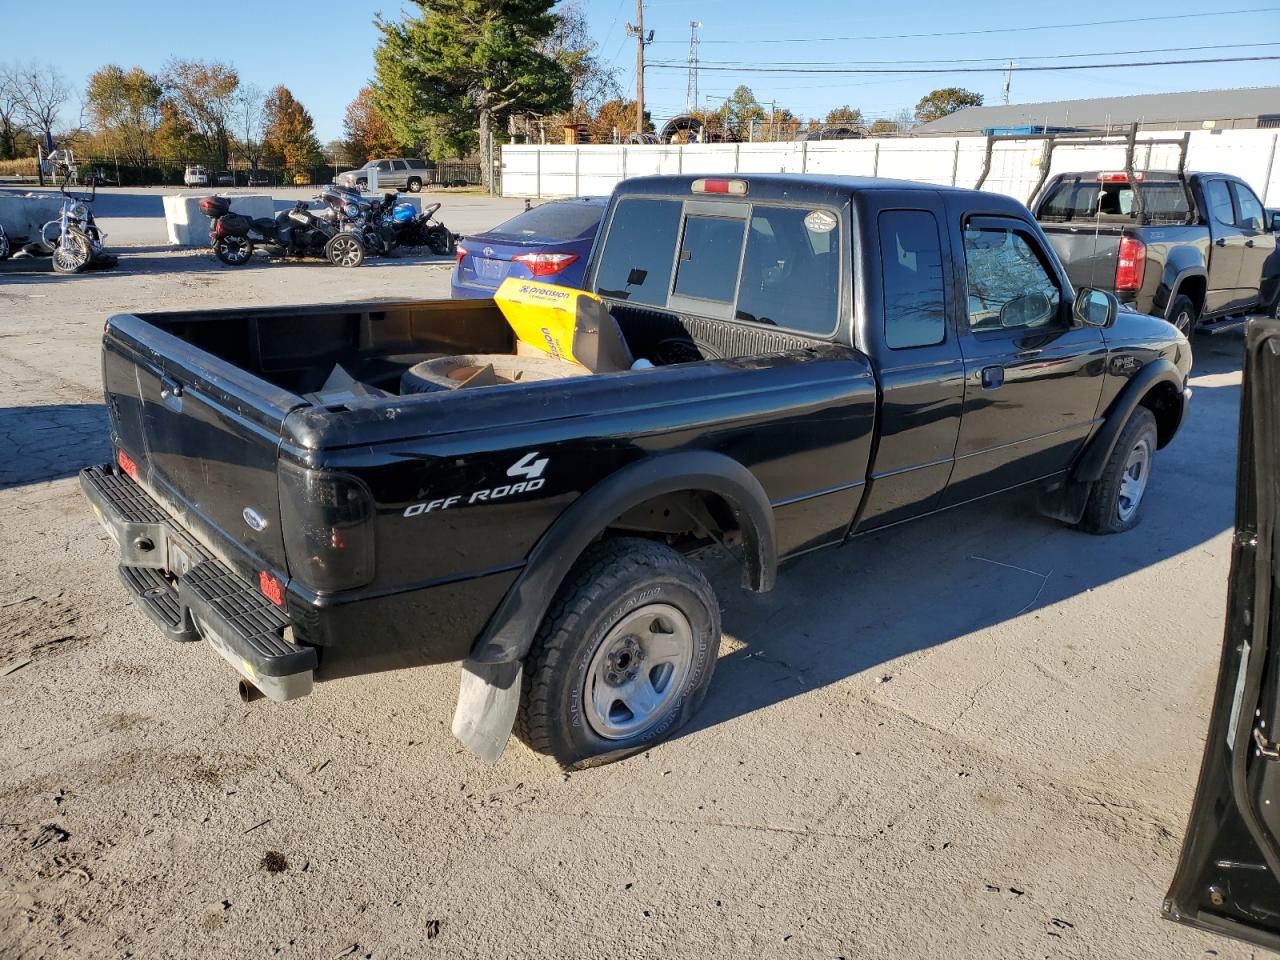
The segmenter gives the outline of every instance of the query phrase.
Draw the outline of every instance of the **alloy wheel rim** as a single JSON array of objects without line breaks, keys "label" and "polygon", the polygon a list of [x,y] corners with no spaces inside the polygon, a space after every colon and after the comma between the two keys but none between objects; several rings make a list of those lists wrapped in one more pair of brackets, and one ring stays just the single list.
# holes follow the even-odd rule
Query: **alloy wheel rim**
[{"label": "alloy wheel rim", "polygon": [[237,264],[241,263],[248,259],[249,254],[248,249],[248,244],[235,240],[222,240],[219,245],[227,258]]},{"label": "alloy wheel rim", "polygon": [[1149,438],[1143,437],[1130,451],[1122,474],[1117,502],[1117,516],[1123,522],[1129,522],[1138,510],[1148,481],[1151,456]]},{"label": "alloy wheel rim", "polygon": [[659,721],[684,686],[693,663],[693,629],[684,613],[672,605],[657,603],[636,608],[623,616],[609,631],[599,645],[588,668],[584,682],[583,701],[589,726],[602,738],[615,740],[633,737],[646,731]]},{"label": "alloy wheel rim", "polygon": [[353,266],[357,261],[359,254],[358,243],[354,238],[344,237],[335,241],[334,248],[339,264],[343,266]]},{"label": "alloy wheel rim", "polygon": [[53,258],[56,264],[63,269],[73,270],[83,265],[88,259],[88,249],[87,242],[74,234],[66,234],[54,249]]}]

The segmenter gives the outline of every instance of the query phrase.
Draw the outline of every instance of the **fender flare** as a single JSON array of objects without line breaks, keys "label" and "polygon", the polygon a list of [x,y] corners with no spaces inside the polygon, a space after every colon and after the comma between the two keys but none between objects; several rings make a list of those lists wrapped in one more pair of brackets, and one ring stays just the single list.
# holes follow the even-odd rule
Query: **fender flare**
[{"label": "fender flare", "polygon": [[1143,398],[1151,389],[1161,383],[1169,383],[1182,398],[1183,378],[1172,362],[1165,358],[1159,358],[1147,364],[1123,387],[1105,415],[1103,423],[1086,445],[1076,462],[1071,474],[1072,481],[1090,483],[1099,480],[1122,431]]},{"label": "fender flare", "polygon": [[687,451],[648,457],[619,470],[583,494],[566,509],[534,546],[520,575],[491,618],[467,662],[493,664],[523,660],[556,592],[583,551],[622,513],[656,496],[684,491],[703,491],[719,495],[729,504],[742,531],[745,556],[743,586],[761,593],[772,589],[776,578],[777,558],[773,511],[766,493],[754,475],[740,463],[723,454],[707,451]]},{"label": "fender flare", "polygon": [[1195,277],[1205,279],[1207,284],[1208,275],[1203,266],[1188,266],[1178,272],[1173,278],[1162,282],[1164,302],[1160,309],[1160,316],[1166,319],[1170,319],[1170,310],[1174,300],[1180,291],[1183,284],[1188,278]]}]

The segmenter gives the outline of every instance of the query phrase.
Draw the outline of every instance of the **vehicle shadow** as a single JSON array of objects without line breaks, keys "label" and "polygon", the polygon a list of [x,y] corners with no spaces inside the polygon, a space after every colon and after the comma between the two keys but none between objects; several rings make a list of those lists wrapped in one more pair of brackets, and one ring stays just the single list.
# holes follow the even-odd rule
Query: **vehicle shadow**
[{"label": "vehicle shadow", "polygon": [[5,444],[9,455],[0,460],[0,490],[74,476],[85,466],[111,459],[109,424],[105,406],[102,402],[81,404],[56,404],[0,408],[0,441]]},{"label": "vehicle shadow", "polygon": [[739,589],[737,566],[718,558],[706,568],[722,602],[725,643],[705,706],[680,736],[720,724],[862,673],[902,656],[937,646],[999,623],[1025,616],[1025,630],[1040,634],[1046,647],[1057,646],[1050,628],[1033,617],[1037,611],[1197,548],[1233,525],[1236,423],[1241,390],[1233,377],[1241,368],[1242,336],[1237,333],[1196,343],[1192,408],[1177,439],[1157,455],[1139,528],[1117,536],[1092,536],[1038,515],[1032,492],[1020,491],[859,537],[840,548],[824,550],[781,567],[776,590],[760,596]]}]

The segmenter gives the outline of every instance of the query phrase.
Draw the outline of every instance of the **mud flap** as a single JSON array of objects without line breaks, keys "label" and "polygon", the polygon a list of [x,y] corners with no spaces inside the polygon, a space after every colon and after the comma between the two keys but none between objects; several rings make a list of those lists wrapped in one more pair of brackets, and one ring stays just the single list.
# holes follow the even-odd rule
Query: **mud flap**
[{"label": "mud flap", "polygon": [[452,726],[453,735],[486,763],[495,764],[500,757],[513,728],[522,690],[522,663],[518,661],[489,664],[468,660],[462,664],[459,691]]}]

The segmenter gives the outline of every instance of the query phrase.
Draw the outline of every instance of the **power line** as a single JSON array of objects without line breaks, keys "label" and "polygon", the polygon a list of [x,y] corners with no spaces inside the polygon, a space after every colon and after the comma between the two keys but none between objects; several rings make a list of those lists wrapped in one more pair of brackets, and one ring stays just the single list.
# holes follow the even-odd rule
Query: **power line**
[{"label": "power line", "polygon": [[[987,67],[921,68],[816,68],[794,67],[709,66],[704,63],[699,67],[703,71],[741,73],[830,74],[848,75],[853,74],[939,74],[962,73],[1001,73],[1005,68],[1000,65]],[[1280,55],[1225,58],[1207,58],[1139,61],[1120,63],[1048,65],[1021,67],[1022,72],[1069,71],[1176,65],[1212,64],[1275,61],[1280,60]],[[654,69],[686,69],[686,64],[666,62],[653,62],[648,65]]]},{"label": "power line", "polygon": [[[1120,19],[1103,21],[1065,23],[1033,26],[992,28],[970,30],[907,34],[801,38],[768,38],[749,40],[702,40],[701,43],[720,44],[769,43],[799,43],[929,38],[982,35],[1001,33],[1037,31],[1120,25],[1261,13],[1280,12],[1280,7],[1268,7],[1232,10]],[[655,41],[659,43],[679,42],[675,41]]]},{"label": "power line", "polygon": [[[1009,59],[1046,60],[1079,59],[1093,57],[1135,55],[1174,52],[1195,52],[1200,51],[1280,46],[1280,42],[1257,42],[1253,43],[1235,43],[1143,49],[1045,55],[1016,54],[990,57],[945,59],[941,58],[917,59],[893,59],[883,60],[856,58],[858,63],[878,65],[931,63],[935,64],[1000,63],[1005,64]],[[756,66],[830,66],[848,63],[850,58],[833,61],[820,61],[808,59],[801,61],[784,61],[700,60],[699,63],[727,66],[751,65]]]}]

